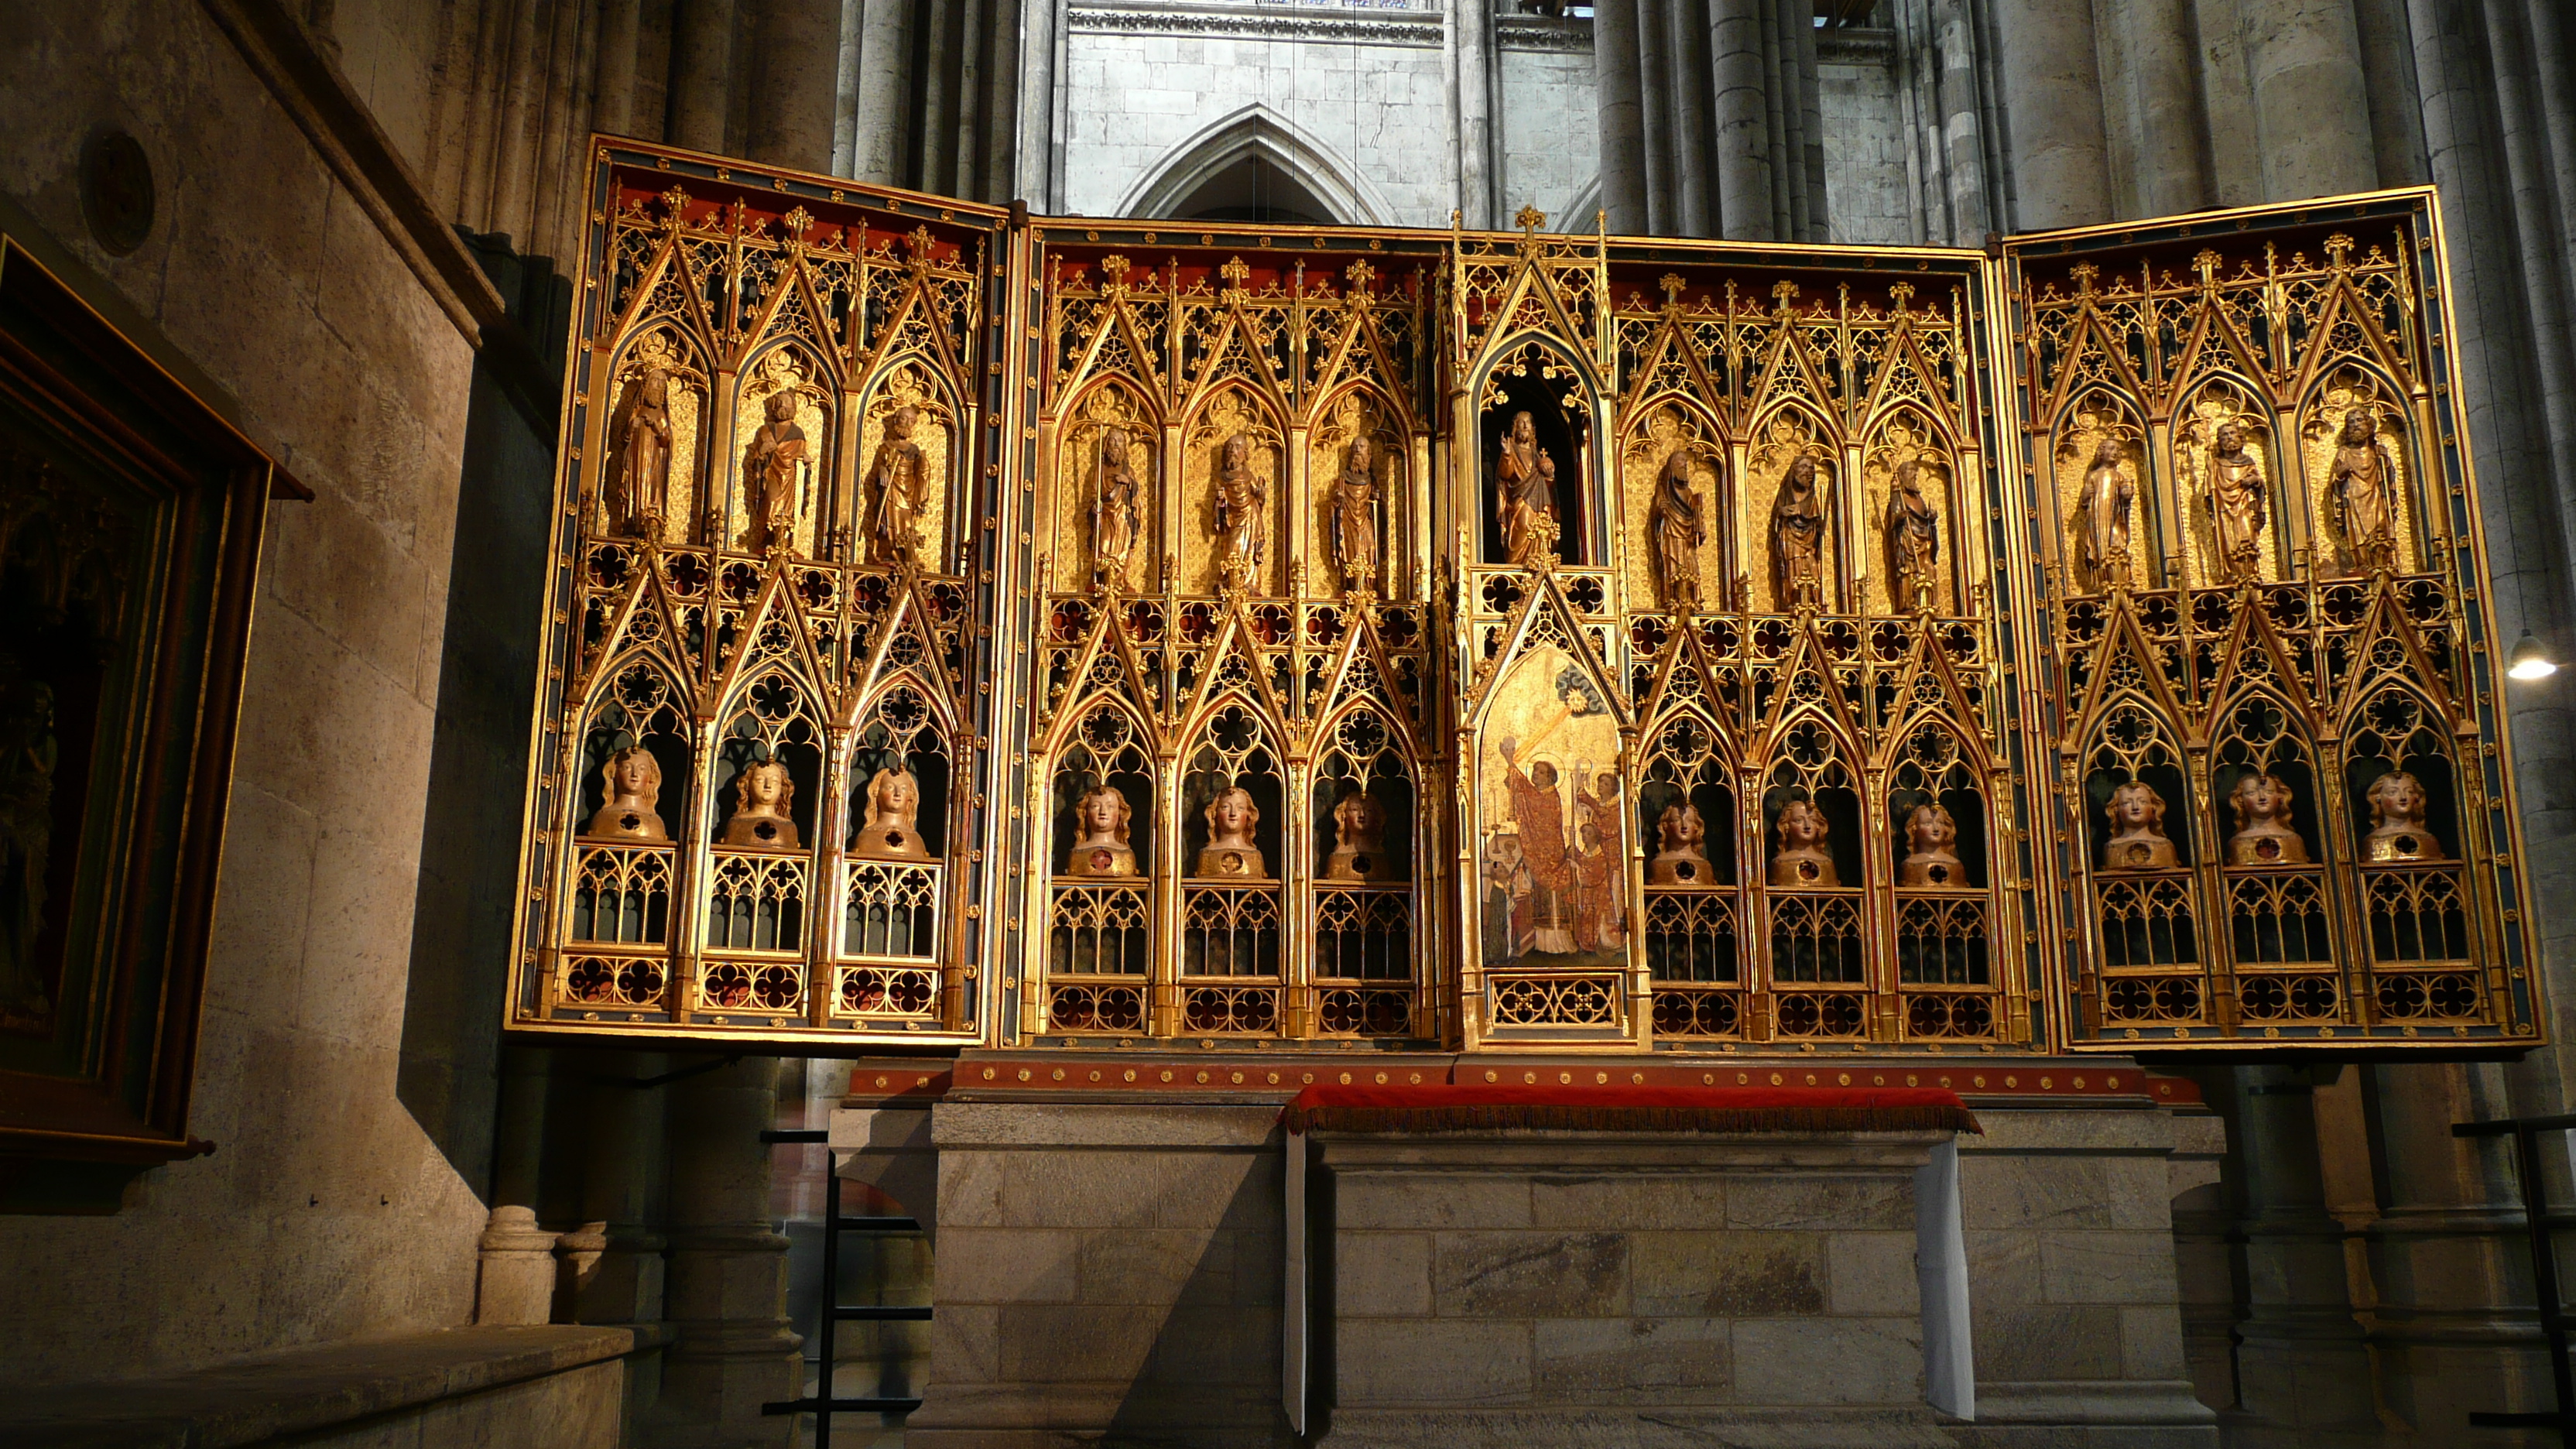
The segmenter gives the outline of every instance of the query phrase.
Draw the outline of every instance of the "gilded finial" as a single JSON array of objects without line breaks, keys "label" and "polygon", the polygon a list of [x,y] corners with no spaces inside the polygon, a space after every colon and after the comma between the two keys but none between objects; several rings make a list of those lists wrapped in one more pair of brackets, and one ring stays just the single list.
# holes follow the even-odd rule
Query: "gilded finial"
[{"label": "gilded finial", "polygon": [[1526,205],[1515,214],[1515,222],[1524,232],[1534,232],[1546,222],[1546,214],[1540,211],[1533,205]]}]

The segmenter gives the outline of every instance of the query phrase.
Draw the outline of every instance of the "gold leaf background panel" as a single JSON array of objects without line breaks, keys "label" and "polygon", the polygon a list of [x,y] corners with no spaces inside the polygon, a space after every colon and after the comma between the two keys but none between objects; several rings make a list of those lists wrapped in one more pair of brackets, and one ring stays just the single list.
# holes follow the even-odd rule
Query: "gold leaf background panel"
[{"label": "gold leaf background panel", "polygon": [[904,406],[917,409],[912,440],[921,452],[926,492],[918,521],[925,565],[931,573],[954,572],[953,549],[948,534],[948,500],[955,483],[951,470],[958,418],[925,361],[908,360],[881,374],[865,406],[857,460],[862,476],[852,481],[852,522],[856,555],[863,558],[877,500],[872,475],[889,416]]},{"label": "gold leaf background panel", "polygon": [[1654,494],[1665,467],[1677,451],[1689,457],[1689,475],[1708,527],[1698,550],[1701,611],[1722,610],[1731,600],[1733,582],[1727,536],[1735,490],[1726,485],[1726,443],[1717,425],[1696,407],[1668,397],[1646,405],[1639,422],[1632,426],[1620,456],[1620,478],[1625,504],[1620,552],[1631,608],[1671,610],[1674,604],[1657,587]]}]

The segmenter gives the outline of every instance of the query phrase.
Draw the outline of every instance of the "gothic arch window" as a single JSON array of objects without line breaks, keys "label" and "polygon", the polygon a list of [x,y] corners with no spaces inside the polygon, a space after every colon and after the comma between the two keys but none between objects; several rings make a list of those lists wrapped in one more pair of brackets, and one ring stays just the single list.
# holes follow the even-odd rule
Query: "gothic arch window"
[{"label": "gothic arch window", "polygon": [[1175,146],[1131,187],[1114,211],[1123,216],[1326,225],[1389,225],[1395,220],[1392,207],[1330,144],[1268,107],[1255,103],[1223,116]]}]

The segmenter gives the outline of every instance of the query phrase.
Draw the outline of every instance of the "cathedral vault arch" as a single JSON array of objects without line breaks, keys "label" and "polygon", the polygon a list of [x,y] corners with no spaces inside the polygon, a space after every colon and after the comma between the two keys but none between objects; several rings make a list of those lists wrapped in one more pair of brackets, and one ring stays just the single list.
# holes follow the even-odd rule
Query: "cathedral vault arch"
[{"label": "cathedral vault arch", "polygon": [[1395,212],[1385,198],[1327,143],[1271,108],[1255,102],[1219,118],[1176,145],[1132,186],[1117,206],[1118,215],[1142,218],[1179,217],[1192,202],[1237,167],[1266,164],[1307,194],[1325,214],[1315,219],[1326,224],[1393,225]]}]

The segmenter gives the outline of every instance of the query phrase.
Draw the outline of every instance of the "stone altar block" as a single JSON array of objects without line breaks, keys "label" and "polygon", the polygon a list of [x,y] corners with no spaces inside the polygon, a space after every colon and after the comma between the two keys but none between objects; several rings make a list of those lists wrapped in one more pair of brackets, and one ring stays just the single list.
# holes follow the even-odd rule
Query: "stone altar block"
[{"label": "stone altar block", "polygon": [[1924,1400],[1923,1328],[1917,1289],[1915,1176],[1949,1132],[1686,1136],[1605,1132],[1315,1136],[1313,1426],[1329,1449],[1662,1445],[1945,1446],[1954,1443]]}]

